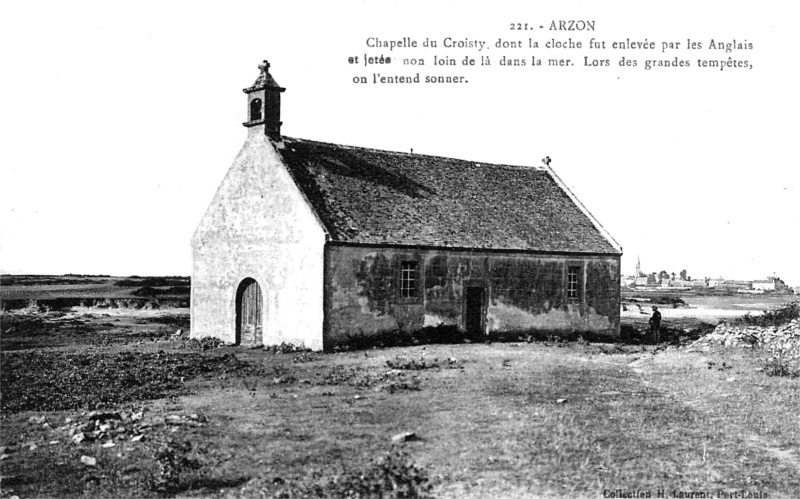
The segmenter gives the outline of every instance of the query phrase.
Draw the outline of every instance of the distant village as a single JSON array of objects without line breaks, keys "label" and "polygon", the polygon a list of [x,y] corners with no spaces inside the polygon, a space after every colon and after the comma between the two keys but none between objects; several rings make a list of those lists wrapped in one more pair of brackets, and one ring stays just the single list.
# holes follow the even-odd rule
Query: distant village
[{"label": "distant village", "polygon": [[677,274],[665,271],[646,273],[641,270],[641,262],[637,259],[636,275],[630,276],[622,276],[620,285],[624,288],[634,288],[640,290],[665,290],[664,288],[671,290],[705,290],[722,293],[763,294],[789,294],[800,293],[800,289],[790,287],[781,279],[777,275],[769,276],[764,279],[750,280],[732,280],[721,277],[715,278],[706,277],[695,279],[688,275],[686,269]]}]

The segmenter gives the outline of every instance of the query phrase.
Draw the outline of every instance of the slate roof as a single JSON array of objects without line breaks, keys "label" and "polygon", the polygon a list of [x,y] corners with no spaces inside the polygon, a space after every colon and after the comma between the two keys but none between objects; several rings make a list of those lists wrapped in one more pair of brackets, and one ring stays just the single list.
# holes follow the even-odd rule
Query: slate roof
[{"label": "slate roof", "polygon": [[359,148],[284,137],[281,154],[291,174],[312,205],[334,241],[350,243],[534,251],[621,254],[560,186],[546,168],[488,164],[442,157]]},{"label": "slate roof", "polygon": [[273,87],[282,88],[274,79],[269,73],[262,73],[255,82],[250,88],[265,87],[270,86],[268,87]]}]

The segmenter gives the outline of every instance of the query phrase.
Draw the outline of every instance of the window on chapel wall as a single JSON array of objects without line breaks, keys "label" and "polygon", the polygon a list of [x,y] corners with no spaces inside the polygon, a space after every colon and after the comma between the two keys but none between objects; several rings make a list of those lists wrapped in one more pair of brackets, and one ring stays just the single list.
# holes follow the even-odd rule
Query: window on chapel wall
[{"label": "window on chapel wall", "polygon": [[262,103],[261,99],[255,98],[250,103],[250,121],[257,121],[262,119]]},{"label": "window on chapel wall", "polygon": [[402,261],[400,269],[400,298],[413,298],[417,297],[418,291],[418,262],[414,261]]},{"label": "window on chapel wall", "polygon": [[566,294],[567,300],[571,302],[576,302],[580,301],[580,288],[581,266],[569,266],[567,271]]}]

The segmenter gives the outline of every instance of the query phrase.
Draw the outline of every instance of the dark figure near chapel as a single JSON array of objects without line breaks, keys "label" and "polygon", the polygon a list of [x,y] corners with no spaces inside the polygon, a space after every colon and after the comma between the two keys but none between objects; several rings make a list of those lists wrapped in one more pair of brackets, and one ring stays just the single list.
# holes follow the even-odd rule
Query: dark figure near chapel
[{"label": "dark figure near chapel", "polygon": [[658,310],[658,307],[652,306],[653,314],[649,321],[651,336],[654,343],[656,344],[660,343],[660,334],[661,314]]}]

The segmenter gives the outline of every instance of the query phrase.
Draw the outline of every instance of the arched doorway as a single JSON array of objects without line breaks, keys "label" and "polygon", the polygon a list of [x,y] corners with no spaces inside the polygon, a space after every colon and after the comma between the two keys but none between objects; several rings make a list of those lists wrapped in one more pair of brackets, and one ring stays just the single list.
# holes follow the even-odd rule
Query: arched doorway
[{"label": "arched doorway", "polygon": [[261,345],[263,343],[262,336],[262,330],[263,302],[262,293],[259,285],[253,278],[246,278],[239,285],[236,296],[236,344],[251,346]]}]

